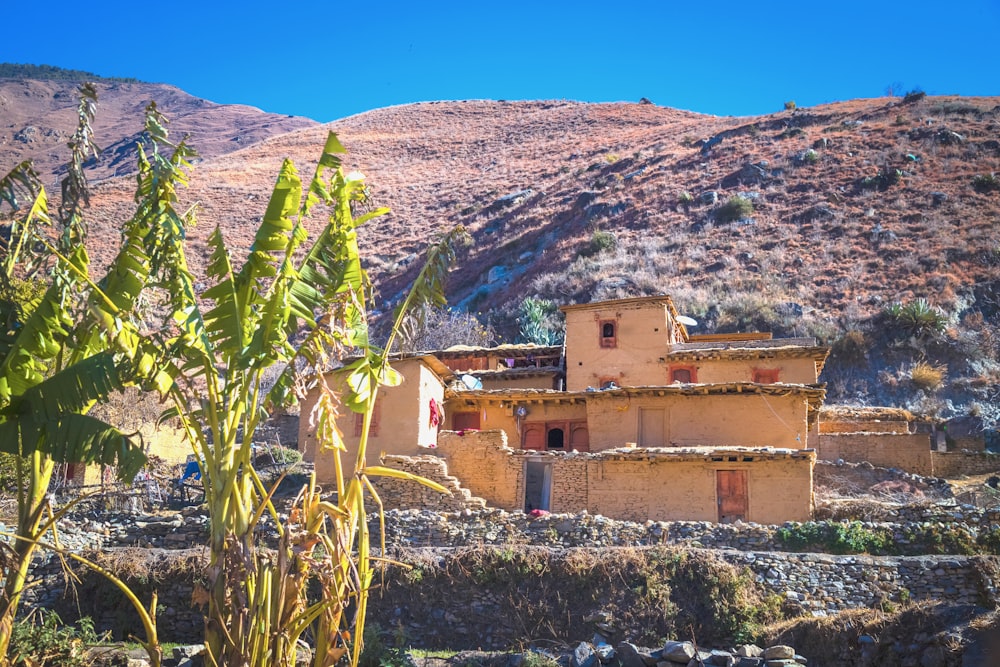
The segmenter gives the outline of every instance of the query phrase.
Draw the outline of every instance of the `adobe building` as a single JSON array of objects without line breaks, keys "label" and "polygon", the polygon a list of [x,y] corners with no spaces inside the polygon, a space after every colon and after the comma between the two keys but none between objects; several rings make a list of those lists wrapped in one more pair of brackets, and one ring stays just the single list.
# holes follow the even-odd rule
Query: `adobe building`
[{"label": "adobe building", "polygon": [[[417,455],[436,445],[442,412],[445,384],[455,378],[451,370],[432,355],[419,355],[397,359],[391,366],[403,376],[402,384],[394,387],[380,387],[378,393],[370,427],[366,461],[367,465],[377,465],[383,455]],[[314,463],[317,479],[324,483],[334,479],[336,469],[333,452],[317,451],[315,427],[310,421],[320,394],[315,388],[302,401],[298,445],[304,459]],[[337,419],[337,427],[341,432],[347,453],[342,461],[345,470],[353,469],[362,431],[363,415],[343,408]],[[332,389],[339,392],[345,379],[340,371],[332,371],[325,379]]]},{"label": "adobe building", "polygon": [[[404,358],[392,364],[405,378],[400,386],[381,389],[376,422],[368,447],[369,464],[384,454],[440,456],[459,468],[449,473],[486,503],[508,509],[600,512],[616,518],[779,521],[808,519],[812,511],[812,482],[818,415],[826,391],[817,380],[829,350],[809,338],[772,339],[770,334],[691,335],[686,328],[692,321],[679,315],[669,297],[659,296],[567,306],[565,347],[503,346],[496,348],[456,348]],[[315,461],[318,480],[326,482],[334,469],[325,454],[315,452],[315,438],[307,418],[314,399],[303,406],[300,445],[307,460]],[[357,448],[358,417],[350,413],[337,419],[349,451]],[[503,445],[473,446],[477,434],[502,433]],[[425,409],[433,400],[444,405],[444,419],[433,425]],[[474,478],[492,479],[493,491],[480,493]],[[439,430],[474,435],[456,444]],[[613,498],[645,498],[614,507]],[[478,450],[479,463],[468,465],[468,454]],[[405,468],[400,457],[392,456],[393,464]]]}]

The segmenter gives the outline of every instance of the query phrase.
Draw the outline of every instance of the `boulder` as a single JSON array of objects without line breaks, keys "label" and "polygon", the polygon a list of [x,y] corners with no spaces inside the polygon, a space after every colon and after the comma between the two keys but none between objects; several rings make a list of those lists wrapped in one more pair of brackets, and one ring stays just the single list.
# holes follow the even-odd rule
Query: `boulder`
[{"label": "boulder", "polygon": [[795,655],[795,650],[793,647],[785,645],[775,645],[765,649],[763,655],[764,659],[769,661],[774,660],[793,660]]},{"label": "boulder", "polygon": [[686,664],[697,655],[697,651],[693,643],[689,641],[668,641],[661,651],[661,655],[664,660]]},{"label": "boulder", "polygon": [[599,661],[593,646],[586,642],[581,642],[574,650],[571,656],[570,663],[571,667],[596,667]]}]

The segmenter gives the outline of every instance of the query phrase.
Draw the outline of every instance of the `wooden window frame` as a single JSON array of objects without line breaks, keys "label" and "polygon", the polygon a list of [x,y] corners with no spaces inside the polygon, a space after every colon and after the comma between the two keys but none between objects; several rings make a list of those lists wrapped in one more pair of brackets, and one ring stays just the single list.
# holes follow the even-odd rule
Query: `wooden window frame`
[{"label": "wooden window frame", "polygon": [[677,371],[687,371],[690,378],[687,383],[697,383],[697,368],[695,365],[683,364],[673,364],[668,367],[668,384],[672,384],[675,382],[674,377],[674,373]]},{"label": "wooden window frame", "polygon": [[[380,410],[381,400],[376,399],[369,431],[369,437],[378,437],[379,433]],[[360,437],[363,433],[364,413],[355,413],[354,430],[354,437]]]},{"label": "wooden window frame", "polygon": [[774,368],[753,368],[752,371],[751,378],[752,382],[759,384],[773,384],[779,382],[780,373],[780,369]]},{"label": "wooden window frame", "polygon": [[[598,321],[599,344],[601,348],[616,348],[617,346],[618,323],[616,319],[602,319]],[[613,335],[609,336],[604,335],[606,326],[612,326]]]}]

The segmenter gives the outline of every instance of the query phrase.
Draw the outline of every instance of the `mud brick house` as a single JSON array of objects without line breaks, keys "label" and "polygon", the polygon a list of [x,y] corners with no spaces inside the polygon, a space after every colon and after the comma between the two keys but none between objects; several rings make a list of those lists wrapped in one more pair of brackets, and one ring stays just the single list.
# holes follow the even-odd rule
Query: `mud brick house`
[{"label": "mud brick house", "polygon": [[[567,306],[565,347],[503,346],[496,348],[456,348],[400,358],[393,366],[406,378],[400,386],[381,389],[368,448],[370,464],[387,454],[392,465],[407,468],[407,457],[437,456],[445,460],[451,476],[486,503],[507,509],[589,510],[615,518],[777,522],[809,518],[812,511],[812,480],[819,415],[825,392],[818,378],[829,351],[808,338],[773,339],[769,333],[692,335],[667,295]],[[315,451],[314,429],[303,418],[299,441],[307,460],[314,461],[320,482],[333,472],[331,453]],[[337,419],[349,451],[357,446],[359,417],[350,413]],[[310,412],[316,396],[308,397],[301,414]]]}]

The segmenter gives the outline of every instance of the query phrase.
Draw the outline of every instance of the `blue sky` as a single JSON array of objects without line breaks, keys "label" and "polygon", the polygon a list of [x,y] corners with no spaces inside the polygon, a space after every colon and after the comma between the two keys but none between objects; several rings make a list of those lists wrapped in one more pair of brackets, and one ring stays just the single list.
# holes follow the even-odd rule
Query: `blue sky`
[{"label": "blue sky", "polygon": [[636,101],[645,96],[656,104],[720,115],[746,115],[778,111],[788,99],[802,106],[846,99],[881,96],[893,82],[933,94],[1000,95],[1000,0],[820,2],[649,1],[497,2],[470,0],[463,2],[379,2],[247,1],[239,3],[181,0],[163,4],[113,1],[78,4],[55,0],[38,10],[30,3],[18,3],[4,12],[6,29],[0,45],[0,61],[46,64],[175,85],[192,94],[217,102],[250,104],[275,113],[304,115],[324,122],[378,107],[419,101],[466,99],[565,99],[587,101]]}]

